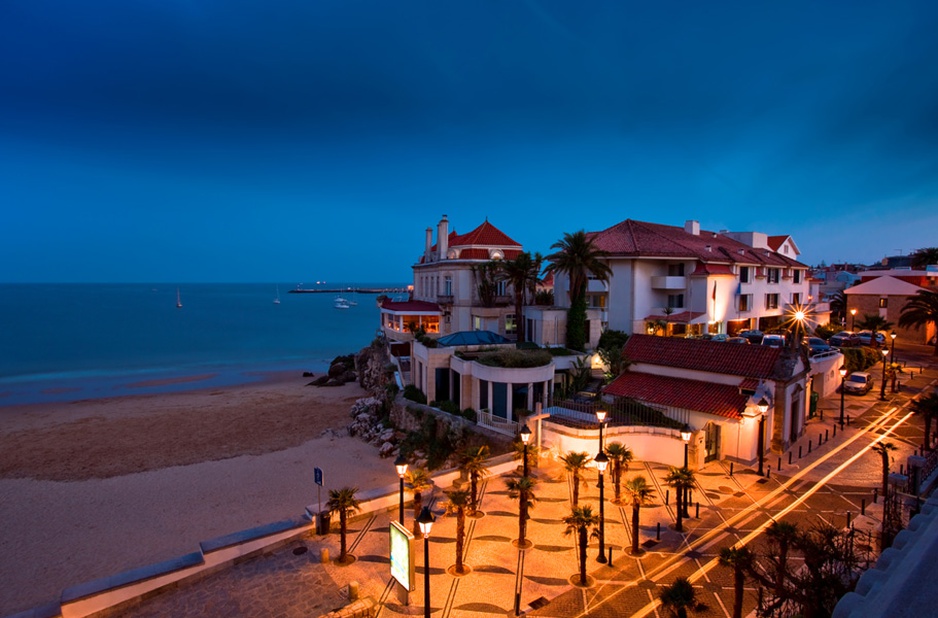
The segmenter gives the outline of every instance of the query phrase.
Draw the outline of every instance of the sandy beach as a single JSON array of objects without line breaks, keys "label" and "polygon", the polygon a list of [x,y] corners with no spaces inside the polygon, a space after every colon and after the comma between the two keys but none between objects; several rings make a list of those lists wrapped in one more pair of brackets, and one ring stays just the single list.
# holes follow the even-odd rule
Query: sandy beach
[{"label": "sandy beach", "polygon": [[195,551],[202,540],[302,514],[306,505],[317,502],[312,467],[323,468],[327,489],[351,484],[362,488],[390,484],[394,479],[372,445],[344,436],[352,402],[367,394],[355,383],[332,389],[305,386],[311,380],[292,373],[267,376],[263,382],[230,388],[26,406],[0,407],[0,521],[5,522],[0,547],[0,617],[52,601],[68,586]]}]

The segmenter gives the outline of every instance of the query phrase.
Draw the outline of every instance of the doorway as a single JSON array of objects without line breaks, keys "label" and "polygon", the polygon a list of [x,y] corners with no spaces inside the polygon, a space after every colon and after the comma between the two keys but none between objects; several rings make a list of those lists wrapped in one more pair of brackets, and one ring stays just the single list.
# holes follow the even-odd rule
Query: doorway
[{"label": "doorway", "polygon": [[705,463],[719,459],[721,429],[721,425],[711,422],[705,426]]}]

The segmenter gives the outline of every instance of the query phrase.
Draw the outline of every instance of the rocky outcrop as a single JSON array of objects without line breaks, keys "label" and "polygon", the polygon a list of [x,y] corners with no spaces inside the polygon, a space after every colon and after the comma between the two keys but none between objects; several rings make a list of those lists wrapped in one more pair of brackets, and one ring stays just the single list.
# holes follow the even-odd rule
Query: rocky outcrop
[{"label": "rocky outcrop", "polygon": [[320,387],[325,386],[340,386],[358,380],[358,375],[355,369],[355,357],[351,355],[335,357],[330,365],[328,372],[312,381],[307,385]]}]

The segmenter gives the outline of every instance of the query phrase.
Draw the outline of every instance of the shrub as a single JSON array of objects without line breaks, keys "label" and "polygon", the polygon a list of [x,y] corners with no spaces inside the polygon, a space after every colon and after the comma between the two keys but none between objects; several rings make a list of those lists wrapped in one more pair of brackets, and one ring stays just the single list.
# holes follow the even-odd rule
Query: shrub
[{"label": "shrub", "polygon": [[844,355],[845,365],[848,372],[863,371],[873,366],[882,361],[882,352],[878,349],[864,346],[862,347],[841,348],[841,350]]},{"label": "shrub", "polygon": [[829,323],[822,325],[818,325],[815,329],[814,334],[818,337],[827,340],[833,335],[840,331],[841,329],[835,325]]},{"label": "shrub", "polygon": [[451,401],[444,401],[440,402],[435,402],[437,403],[436,407],[442,411],[452,414],[456,416],[461,416],[461,410],[459,409],[457,404]]},{"label": "shrub", "polygon": [[478,419],[478,414],[473,408],[469,407],[462,411],[462,416],[471,422],[476,423]]},{"label": "shrub", "polygon": [[521,368],[538,367],[546,365],[553,361],[550,353],[544,350],[533,350],[501,349],[496,351],[483,353],[478,356],[477,360],[480,364],[488,366],[507,368]]},{"label": "shrub", "polygon": [[414,385],[409,384],[404,387],[403,396],[408,399],[417,403],[426,404],[427,400],[426,395]]}]

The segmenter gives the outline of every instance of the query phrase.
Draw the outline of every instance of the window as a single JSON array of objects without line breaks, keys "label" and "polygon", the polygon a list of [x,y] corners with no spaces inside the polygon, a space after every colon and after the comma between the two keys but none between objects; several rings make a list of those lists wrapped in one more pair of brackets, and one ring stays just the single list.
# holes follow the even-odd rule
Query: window
[{"label": "window", "polygon": [[444,296],[453,296],[452,285],[452,276],[446,276],[444,280]]},{"label": "window", "polygon": [[879,298],[879,308],[887,308],[888,304],[888,298],[884,297]]},{"label": "window", "polygon": [[797,284],[801,283],[803,275],[803,271],[796,269],[795,269],[793,273],[793,282]]},{"label": "window", "polygon": [[670,264],[668,267],[668,276],[685,276],[685,263],[678,263],[676,264]]},{"label": "window", "polygon": [[767,272],[767,282],[771,284],[775,284],[779,283],[779,277],[780,273],[778,268],[769,268]]},{"label": "window", "polygon": [[796,305],[800,305],[801,303],[801,294],[799,293],[792,293],[791,300],[791,304]]},{"label": "window", "polygon": [[505,331],[506,335],[515,335],[517,332],[517,325],[516,318],[515,314],[507,314],[505,317]]},{"label": "window", "polygon": [[738,301],[738,311],[743,312],[750,311],[752,307],[752,297],[751,293],[746,295],[740,295]]},{"label": "window", "polygon": [[779,296],[776,292],[772,294],[766,294],[765,299],[765,303],[766,309],[777,309],[779,305]]},{"label": "window", "polygon": [[750,267],[746,266],[740,266],[739,271],[740,283],[749,283],[750,281],[751,271]]},{"label": "window", "polygon": [[508,296],[508,283],[505,279],[497,282],[497,286],[496,293],[497,296]]},{"label": "window", "polygon": [[673,309],[679,309],[684,307],[684,294],[672,294],[668,296],[667,307]]}]

